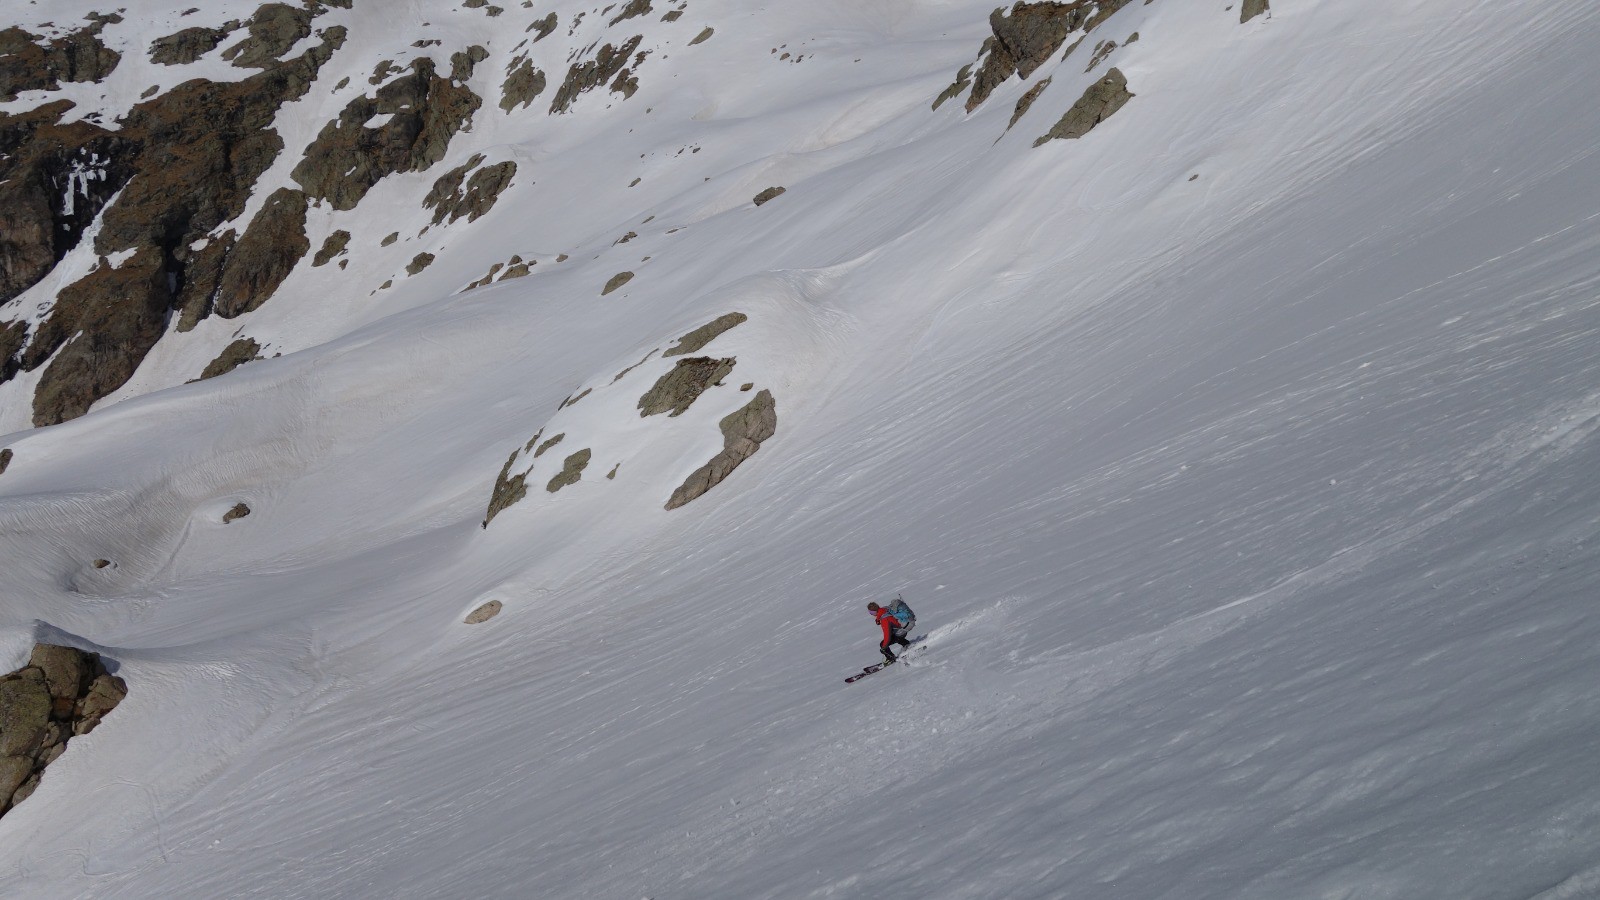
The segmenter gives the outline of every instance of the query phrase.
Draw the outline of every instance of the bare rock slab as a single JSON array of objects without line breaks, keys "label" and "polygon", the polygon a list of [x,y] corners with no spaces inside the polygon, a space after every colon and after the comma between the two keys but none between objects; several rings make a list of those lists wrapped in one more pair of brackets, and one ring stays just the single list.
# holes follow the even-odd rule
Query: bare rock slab
[{"label": "bare rock slab", "polygon": [[720,427],[724,437],[724,449],[689,476],[673,493],[664,507],[669,510],[680,507],[699,497],[724,480],[744,461],[754,455],[764,441],[775,434],[777,421],[774,398],[768,390],[761,390],[749,404],[721,420]]}]

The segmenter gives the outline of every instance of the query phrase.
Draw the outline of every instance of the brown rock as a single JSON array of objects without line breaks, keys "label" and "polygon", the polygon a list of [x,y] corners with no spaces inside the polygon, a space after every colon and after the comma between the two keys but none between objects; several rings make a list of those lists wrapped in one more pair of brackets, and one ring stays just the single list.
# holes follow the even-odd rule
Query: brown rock
[{"label": "brown rock", "polygon": [[43,675],[52,699],[52,714],[56,719],[70,716],[73,706],[93,674],[94,663],[97,659],[75,648],[41,643],[34,646],[28,665],[40,670]]},{"label": "brown rock", "polygon": [[503,606],[500,600],[491,600],[474,609],[464,620],[464,624],[480,624],[489,620],[498,615]]},{"label": "brown rock", "polygon": [[74,735],[86,734],[93,730],[109,712],[117,706],[127,695],[126,682],[119,677],[103,673],[93,680],[78,706],[73,727]]},{"label": "brown rock", "polygon": [[14,456],[13,452],[10,448],[0,449],[0,474],[4,474]]},{"label": "brown rock", "polygon": [[694,357],[679,360],[673,369],[659,378],[655,384],[638,401],[637,407],[642,418],[665,412],[672,416],[680,415],[706,390],[720,381],[735,367],[735,358]]},{"label": "brown rock", "polygon": [[191,27],[152,41],[149,52],[152,62],[162,65],[183,65],[192,63],[216,48],[230,32],[224,28]]},{"label": "brown rock", "polygon": [[625,271],[617,274],[608,280],[602,291],[602,297],[620,288],[633,279],[634,273],[630,271]]},{"label": "brown rock", "polygon": [[745,314],[737,312],[729,312],[679,338],[675,345],[663,353],[663,357],[671,357],[697,352],[723,333],[749,320]]},{"label": "brown rock", "polygon": [[[566,112],[581,94],[614,80],[626,86],[630,78],[627,67],[632,56],[642,40],[642,35],[636,35],[618,47],[608,43],[601,47],[593,59],[571,65],[563,84],[558,90],[549,110],[552,115]],[[624,90],[622,86],[613,89]]]},{"label": "brown rock", "polygon": [[298,42],[311,34],[310,22],[314,14],[312,10],[283,3],[267,3],[259,7],[248,23],[249,37],[223,51],[223,57],[239,67],[264,68],[276,62]]},{"label": "brown rock", "polygon": [[774,186],[763,190],[756,195],[753,199],[754,204],[758,207],[784,193],[786,189],[780,186]]},{"label": "brown rock", "polygon": [[562,470],[549,480],[546,491],[553,493],[568,485],[575,483],[580,480],[581,474],[591,459],[591,451],[588,447],[568,456],[564,461]]},{"label": "brown rock", "polygon": [[681,486],[674,491],[664,507],[669,510],[680,507],[702,495],[728,477],[741,463],[755,454],[763,442],[774,434],[776,429],[775,401],[769,390],[762,390],[744,407],[721,420],[720,427],[724,437],[724,449],[704,465],[691,474]]},{"label": "brown rock", "polygon": [[1240,20],[1241,24],[1245,23],[1258,16],[1269,11],[1269,0],[1244,0],[1241,7],[1241,16]]},{"label": "brown rock", "polygon": [[238,338],[225,347],[218,357],[208,364],[196,381],[210,379],[227,373],[248,362],[261,359],[260,353],[261,347],[253,338]]},{"label": "brown rock", "polygon": [[305,232],[308,198],[302,191],[281,187],[270,195],[226,260],[213,306],[216,314],[224,318],[233,318],[258,308],[268,300],[311,247]]},{"label": "brown rock", "polygon": [[17,791],[34,774],[35,762],[30,756],[0,756],[0,813],[21,800],[12,798]]},{"label": "brown rock", "polygon": [[520,451],[514,450],[508,459],[497,477],[482,527],[486,529],[488,525],[500,512],[526,497],[525,472],[513,477],[508,474],[512,466],[516,461]]},{"label": "brown rock", "polygon": [[547,79],[545,73],[533,65],[532,61],[524,57],[514,63],[502,85],[502,99],[499,105],[501,109],[509,113],[519,107],[526,108],[547,87]]},{"label": "brown rock", "polygon": [[26,667],[0,680],[0,756],[31,756],[41,747],[48,731],[53,708],[52,696],[42,671],[36,668]]},{"label": "brown rock", "polygon": [[244,502],[238,502],[225,513],[222,518],[222,523],[227,524],[250,515],[251,511],[250,507]]},{"label": "brown rock", "polygon": [[1075,139],[1080,138],[1124,106],[1135,95],[1128,91],[1126,79],[1118,68],[1112,68],[1103,79],[1088,88],[1080,98],[1047,133],[1036,140],[1034,146],[1040,146],[1053,139]]},{"label": "brown rock", "polygon": [[329,234],[313,259],[313,267],[321,267],[336,257],[344,254],[352,236],[350,232],[340,229]]}]

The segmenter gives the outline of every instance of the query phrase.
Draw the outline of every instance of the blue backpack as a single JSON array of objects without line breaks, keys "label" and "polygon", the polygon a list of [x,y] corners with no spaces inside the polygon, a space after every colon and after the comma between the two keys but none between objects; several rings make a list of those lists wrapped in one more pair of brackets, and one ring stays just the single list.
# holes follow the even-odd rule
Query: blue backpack
[{"label": "blue backpack", "polygon": [[901,629],[903,633],[909,633],[915,625],[916,619],[915,614],[902,598],[897,596],[889,606],[889,610],[895,619],[901,623]]}]

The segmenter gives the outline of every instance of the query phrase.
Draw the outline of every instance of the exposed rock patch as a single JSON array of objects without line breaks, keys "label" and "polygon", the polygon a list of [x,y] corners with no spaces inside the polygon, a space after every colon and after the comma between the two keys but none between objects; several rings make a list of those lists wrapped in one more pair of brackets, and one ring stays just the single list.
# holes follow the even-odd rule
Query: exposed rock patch
[{"label": "exposed rock patch", "polygon": [[498,615],[503,607],[502,601],[492,600],[479,606],[466,616],[463,623],[471,625],[484,623]]},{"label": "exposed rock patch", "polygon": [[175,65],[186,65],[194,62],[220,45],[232,31],[239,27],[239,23],[232,22],[216,28],[202,27],[191,27],[156,39],[151,43],[149,54],[153,63],[170,66]]},{"label": "exposed rock patch", "polygon": [[[51,147],[73,142],[94,149],[117,141],[116,159],[125,161],[131,173],[115,202],[104,206],[95,251],[104,256],[131,250],[135,254],[115,268],[103,264],[63,291],[28,343],[0,372],[7,378],[19,368],[32,370],[50,362],[34,397],[34,424],[47,425],[78,415],[126,381],[165,328],[170,311],[179,307],[192,324],[212,305],[212,294],[226,277],[232,239],[212,240],[206,235],[218,225],[239,215],[257,179],[281,150],[281,141],[270,126],[279,105],[304,93],[320,68],[344,40],[343,28],[325,30],[322,42],[297,58],[232,84],[193,80],[134,107],[114,134],[83,123],[67,128],[36,128],[29,145],[0,165],[52,158]],[[19,208],[37,225],[62,211],[23,206]],[[113,186],[121,176],[110,167],[105,178],[90,181],[95,191]],[[259,280],[259,273],[247,271],[233,277],[236,288]],[[247,255],[240,263],[255,265],[259,260]],[[247,307],[261,298],[238,301]]]},{"label": "exposed rock patch", "polygon": [[499,107],[507,113],[512,112],[519,107],[526,108],[547,86],[546,73],[534,66],[531,60],[524,57],[513,63],[502,86],[502,97]]},{"label": "exposed rock patch", "polygon": [[352,237],[350,232],[340,229],[329,234],[313,259],[313,267],[323,266],[333,259],[344,254]]},{"label": "exposed rock patch", "polygon": [[536,459],[549,449],[562,441],[565,436],[564,432],[555,435],[539,444],[532,456]]},{"label": "exposed rock patch", "polygon": [[652,11],[651,0],[630,0],[617,15],[608,22],[608,26],[614,26],[625,20],[650,13]]},{"label": "exposed rock patch", "polygon": [[423,252],[417,254],[413,259],[406,267],[406,271],[409,276],[414,276],[419,274],[435,261],[436,258],[434,254]]},{"label": "exposed rock patch", "polygon": [[704,325],[685,334],[670,348],[663,353],[663,357],[671,357],[696,352],[708,344],[718,336],[748,320],[748,316],[738,312],[730,312],[719,317]]},{"label": "exposed rock patch", "polygon": [[1017,102],[1012,116],[1007,126],[1007,132],[1023,117],[1037,99],[1050,84],[1053,79],[1045,78],[1028,90]]},{"label": "exposed rock patch", "polygon": [[935,100],[932,105],[932,110],[937,111],[942,104],[959,95],[971,85],[973,64],[966,64],[958,73],[953,83],[944,90]]},{"label": "exposed rock patch", "polygon": [[[328,201],[338,210],[353,209],[371,187],[388,174],[424,170],[443,158],[453,136],[467,127],[482,101],[464,84],[439,76],[431,60],[424,57],[411,62],[409,73],[380,87],[373,98],[364,96],[352,100],[335,120],[327,124],[305,151],[304,157],[290,175],[311,196]],[[389,119],[376,127],[367,127],[366,122],[382,114]]]},{"label": "exposed rock patch", "polygon": [[250,515],[251,511],[250,507],[243,502],[238,502],[225,513],[222,518],[222,523],[227,524]]},{"label": "exposed rock patch", "polygon": [[624,271],[615,275],[607,281],[602,291],[602,297],[622,287],[634,278],[634,273],[630,271]]},{"label": "exposed rock patch", "polygon": [[[436,181],[423,201],[423,207],[434,210],[432,224],[451,223],[465,217],[470,223],[490,211],[503,190],[510,185],[517,169],[516,162],[508,160],[472,171],[483,162],[484,156],[476,153],[468,162],[447,172]],[[466,175],[472,170],[470,180]]]},{"label": "exposed rock patch", "polygon": [[1269,11],[1269,0],[1244,0],[1241,7],[1241,16],[1240,20],[1241,24],[1245,23],[1258,16]]},{"label": "exposed rock patch", "polygon": [[665,412],[672,416],[680,415],[706,390],[720,382],[735,367],[735,358],[692,357],[680,360],[673,369],[662,376],[640,399],[637,404],[641,418]]},{"label": "exposed rock patch", "polygon": [[1119,110],[1135,95],[1128,91],[1126,77],[1116,68],[1112,68],[1104,78],[1088,88],[1080,98],[1047,133],[1036,140],[1034,146],[1039,146],[1053,139],[1078,139]]},{"label": "exposed rock patch", "polygon": [[579,481],[582,473],[591,459],[591,452],[590,448],[584,448],[568,456],[564,461],[562,470],[549,480],[547,487],[547,492],[554,493],[564,487]]},{"label": "exposed rock patch", "polygon": [[526,497],[525,473],[510,477],[510,471],[522,450],[518,449],[513,451],[497,477],[482,527],[486,529],[491,521],[502,511]]},{"label": "exposed rock patch", "polygon": [[114,70],[120,61],[120,54],[104,45],[99,36],[106,25],[120,23],[123,19],[118,15],[101,16],[91,12],[89,25],[47,42],[41,37],[14,26],[0,31],[0,101],[14,100],[23,91],[59,89],[60,82],[89,82],[102,80]]},{"label": "exposed rock patch", "polygon": [[1068,2],[1047,2],[1029,3],[1017,1],[1007,15],[1004,7],[996,8],[990,15],[991,37],[986,40],[980,52],[982,63],[975,77],[965,109],[970,113],[985,101],[997,87],[1014,74],[1026,79],[1058,50],[1069,36],[1080,29],[1090,32],[1131,0],[1072,0]]},{"label": "exposed rock patch", "polygon": [[782,194],[786,192],[786,188],[779,186],[774,186],[763,190],[753,197],[753,204],[758,207]]},{"label": "exposed rock patch", "polygon": [[694,46],[702,43],[710,39],[714,34],[714,29],[707,25],[699,34],[688,43],[688,46]]},{"label": "exposed rock patch", "polygon": [[240,338],[233,341],[211,362],[206,366],[197,380],[205,380],[225,374],[248,362],[260,360],[261,345],[251,338]]},{"label": "exposed rock patch", "polygon": [[63,753],[70,738],[91,732],[127,694],[126,682],[108,672],[100,655],[58,645],[36,644],[27,665],[0,678],[0,816],[25,800],[37,788],[45,768]]},{"label": "exposed rock patch", "polygon": [[312,9],[281,3],[268,3],[260,6],[247,24],[248,37],[223,51],[223,57],[232,61],[235,66],[250,68],[263,68],[274,64],[297,43],[311,34],[311,21],[315,13]]},{"label": "exposed rock patch", "polygon": [[0,474],[4,474],[9,465],[14,457],[14,453],[10,448],[0,449]]},{"label": "exposed rock patch", "polygon": [[536,43],[543,39],[553,32],[558,25],[558,18],[556,12],[552,12],[543,18],[534,22],[528,27],[527,32],[536,32],[532,42]]},{"label": "exposed rock patch", "polygon": [[223,318],[233,318],[259,308],[277,289],[299,261],[311,248],[305,232],[308,198],[303,192],[289,188],[281,188],[273,192],[237,242],[227,260],[214,301],[214,311]]},{"label": "exposed rock patch", "polygon": [[673,493],[664,507],[669,510],[680,507],[699,497],[724,480],[743,462],[755,454],[763,442],[775,434],[777,423],[774,398],[768,390],[762,390],[744,407],[721,420],[720,426],[724,439],[724,449],[689,476]]},{"label": "exposed rock patch", "polygon": [[[611,90],[630,96],[638,87],[629,67],[629,61],[641,42],[643,36],[637,35],[618,46],[607,43],[599,49],[593,59],[571,65],[562,86],[558,90],[549,110],[551,114],[566,113],[581,94],[611,82]],[[643,60],[647,52],[640,52],[632,64],[636,68]]]}]

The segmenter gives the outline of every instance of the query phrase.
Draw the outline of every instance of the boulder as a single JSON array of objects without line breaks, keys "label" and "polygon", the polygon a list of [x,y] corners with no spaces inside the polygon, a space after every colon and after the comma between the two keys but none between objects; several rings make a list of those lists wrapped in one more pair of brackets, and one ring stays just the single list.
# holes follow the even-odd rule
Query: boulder
[{"label": "boulder", "polygon": [[665,412],[672,416],[680,415],[708,388],[718,383],[734,368],[736,358],[694,357],[680,360],[673,369],[660,377],[657,381],[640,399],[637,404],[641,418]]},{"label": "boulder", "polygon": [[676,344],[663,353],[663,357],[671,357],[697,352],[723,333],[747,321],[749,317],[739,312],[729,312],[702,326],[691,331],[679,338]]},{"label": "boulder", "polygon": [[30,756],[40,749],[48,730],[53,709],[52,697],[43,672],[36,668],[27,667],[0,680],[0,756]]},{"label": "boulder", "polygon": [[1078,139],[1119,110],[1135,95],[1128,91],[1126,77],[1116,68],[1112,68],[1104,78],[1088,88],[1085,92],[1049,131],[1034,142],[1035,148],[1054,139]]},{"label": "boulder", "polygon": [[724,437],[724,449],[694,472],[673,493],[665,505],[666,510],[678,508],[701,496],[729,476],[741,463],[755,454],[763,442],[776,432],[775,401],[769,390],[761,390],[749,404],[721,420],[720,428]]},{"label": "boulder", "polygon": [[86,684],[93,676],[91,661],[87,656],[77,649],[60,645],[36,644],[29,660],[29,666],[39,669],[43,675],[52,699],[52,717],[60,719],[70,716],[75,703],[82,693]]}]

